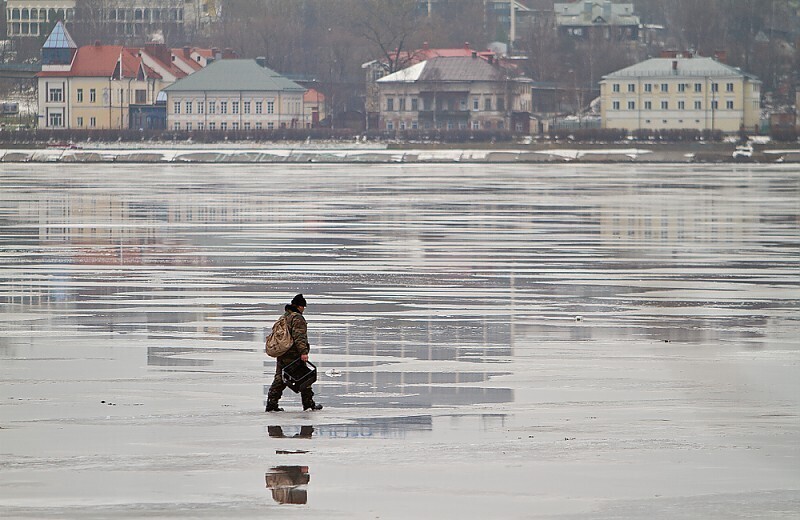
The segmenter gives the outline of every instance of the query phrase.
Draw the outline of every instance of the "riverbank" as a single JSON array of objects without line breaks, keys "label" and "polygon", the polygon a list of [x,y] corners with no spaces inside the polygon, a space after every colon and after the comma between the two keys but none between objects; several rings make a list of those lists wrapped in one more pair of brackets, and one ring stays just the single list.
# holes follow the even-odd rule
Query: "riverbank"
[{"label": "riverbank", "polygon": [[749,158],[734,158],[734,143],[707,143],[642,145],[638,143],[628,146],[622,145],[592,144],[584,145],[549,143],[494,146],[490,144],[471,146],[404,143],[362,143],[350,144],[321,142],[317,143],[302,142],[292,143],[235,143],[209,146],[194,143],[168,144],[137,143],[68,145],[39,148],[0,149],[0,162],[18,163],[28,162],[94,163],[117,162],[148,163],[439,163],[557,163],[571,162],[592,163],[610,162],[661,163],[716,163],[737,162],[772,163],[800,163],[800,145],[756,146]]}]

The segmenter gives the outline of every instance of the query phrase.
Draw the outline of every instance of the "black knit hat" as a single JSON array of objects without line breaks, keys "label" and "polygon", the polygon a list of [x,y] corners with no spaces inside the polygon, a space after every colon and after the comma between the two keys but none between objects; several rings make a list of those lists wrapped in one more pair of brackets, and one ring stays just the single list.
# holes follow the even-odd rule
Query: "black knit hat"
[{"label": "black knit hat", "polygon": [[304,307],[308,304],[307,303],[303,295],[302,294],[298,294],[291,300],[291,305],[297,307],[301,306]]}]

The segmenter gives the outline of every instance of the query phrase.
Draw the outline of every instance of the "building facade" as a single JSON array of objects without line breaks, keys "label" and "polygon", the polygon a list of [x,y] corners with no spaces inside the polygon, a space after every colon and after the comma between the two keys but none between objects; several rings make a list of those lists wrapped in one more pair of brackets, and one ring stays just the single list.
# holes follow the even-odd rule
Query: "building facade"
[{"label": "building facade", "polygon": [[472,57],[435,57],[379,79],[376,83],[379,90],[380,115],[379,128],[386,130],[507,130],[523,133],[528,131],[531,106],[531,82],[525,78],[510,76],[508,70],[501,67],[493,60],[480,59],[475,52]]},{"label": "building facade", "polygon": [[214,0],[99,0],[82,6],[75,0],[6,0],[7,32],[8,37],[35,37],[46,34],[56,21],[62,21],[69,27],[74,23],[91,22],[96,29],[108,32],[103,36],[117,36],[121,38],[139,37],[144,38],[157,33],[180,31],[183,34],[193,34],[211,24],[216,18],[216,9]]},{"label": "building facade", "polygon": [[577,2],[554,4],[555,23],[560,34],[583,39],[590,39],[594,36],[599,36],[608,40],[637,40],[640,23],[639,17],[634,14],[634,7],[632,3],[614,3],[609,0],[582,0]]},{"label": "building facade", "polygon": [[609,74],[600,83],[602,128],[661,130],[670,129],[718,130],[730,133],[743,129],[752,130],[759,124],[761,82],[754,76],[709,58],[684,55],[666,58],[654,58]]},{"label": "building facade", "polygon": [[167,99],[167,129],[181,131],[220,131],[263,130],[303,127],[304,109],[303,96],[306,89],[254,60],[231,59],[213,62],[206,68],[165,88]]},{"label": "building facade", "polygon": [[38,127],[52,129],[125,129],[131,126],[129,110],[131,105],[155,105],[159,92],[166,86],[203,68],[192,56],[192,49],[169,49],[163,44],[149,44],[143,48],[96,44],[78,47],[63,24],[59,20],[44,44],[42,50],[42,70],[37,74],[38,88]]}]

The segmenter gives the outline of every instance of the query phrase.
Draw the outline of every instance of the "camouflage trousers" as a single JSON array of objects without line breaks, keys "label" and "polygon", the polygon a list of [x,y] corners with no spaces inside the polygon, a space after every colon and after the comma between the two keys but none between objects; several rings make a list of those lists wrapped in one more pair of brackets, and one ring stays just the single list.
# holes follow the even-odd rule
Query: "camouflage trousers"
[{"label": "camouflage trousers", "polygon": [[[279,360],[276,361],[276,372],[272,383],[268,391],[268,403],[276,405],[282,396],[283,392],[287,386],[283,380],[282,375],[282,371],[288,363],[283,363]],[[313,397],[314,393],[310,386],[300,391],[303,408],[313,407],[314,403]]]}]

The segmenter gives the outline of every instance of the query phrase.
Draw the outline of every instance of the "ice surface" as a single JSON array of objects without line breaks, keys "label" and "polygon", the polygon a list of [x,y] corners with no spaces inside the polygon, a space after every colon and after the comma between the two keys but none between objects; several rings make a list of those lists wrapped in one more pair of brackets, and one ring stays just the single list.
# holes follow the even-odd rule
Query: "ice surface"
[{"label": "ice surface", "polygon": [[[0,169],[0,517],[21,518],[795,518],[800,508],[800,318],[800,172],[789,166],[427,164],[423,165],[6,164]],[[302,413],[298,396],[286,391],[282,414],[264,414],[263,401],[275,364],[263,354],[265,331],[298,291],[305,295],[320,412]],[[282,482],[280,474],[307,475],[307,483]]]}]

